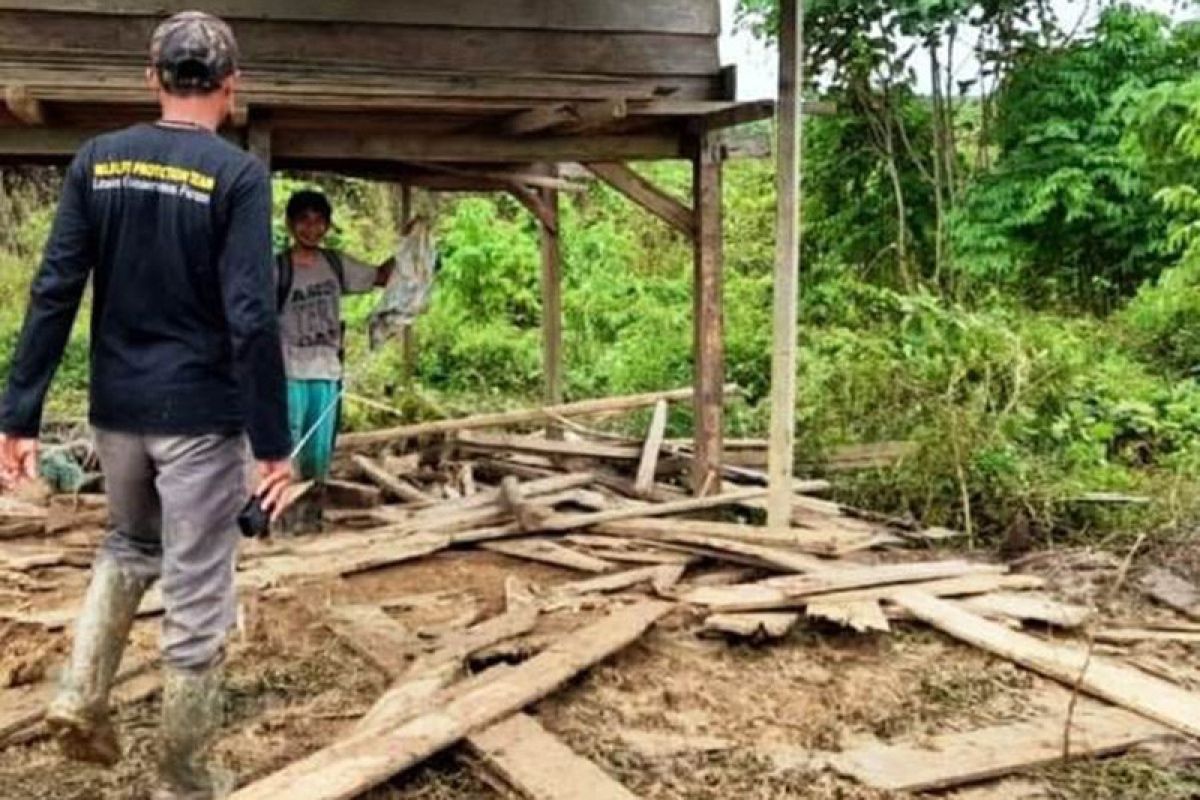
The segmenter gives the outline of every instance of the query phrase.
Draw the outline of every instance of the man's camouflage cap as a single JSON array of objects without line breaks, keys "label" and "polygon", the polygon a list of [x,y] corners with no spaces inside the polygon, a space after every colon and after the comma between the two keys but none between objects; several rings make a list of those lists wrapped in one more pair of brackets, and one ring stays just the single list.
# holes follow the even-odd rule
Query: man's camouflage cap
[{"label": "man's camouflage cap", "polygon": [[174,15],[159,25],[151,39],[151,60],[163,87],[170,92],[212,91],[220,87],[223,81],[237,70],[239,56],[237,42],[229,25],[215,16],[200,11],[186,11]]}]

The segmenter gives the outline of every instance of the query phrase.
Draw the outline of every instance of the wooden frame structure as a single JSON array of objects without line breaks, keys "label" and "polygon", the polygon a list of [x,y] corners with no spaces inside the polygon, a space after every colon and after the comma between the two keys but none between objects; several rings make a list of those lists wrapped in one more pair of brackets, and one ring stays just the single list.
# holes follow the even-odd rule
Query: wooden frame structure
[{"label": "wooden frame structure", "polygon": [[[719,491],[724,373],[722,331],[722,129],[772,116],[773,102],[736,102],[735,71],[718,63],[719,0],[388,0],[211,0],[203,6],[229,20],[241,42],[244,79],[233,124],[224,134],[259,155],[276,169],[324,171],[387,180],[435,191],[503,191],[512,193],[540,221],[544,310],[545,396],[548,404],[562,401],[562,345],[558,195],[572,185],[559,176],[559,165],[578,164],[691,241],[695,250],[695,491]],[[99,132],[155,117],[156,104],[144,85],[145,47],[162,15],[192,7],[188,0],[0,0],[0,163],[65,163],[83,141]],[[685,158],[695,166],[691,206],[658,189],[630,167],[630,161]]]}]

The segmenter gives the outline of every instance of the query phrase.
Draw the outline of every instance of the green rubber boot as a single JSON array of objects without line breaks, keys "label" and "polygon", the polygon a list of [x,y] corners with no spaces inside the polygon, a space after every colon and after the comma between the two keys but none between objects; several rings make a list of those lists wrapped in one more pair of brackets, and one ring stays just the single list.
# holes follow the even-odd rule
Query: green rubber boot
[{"label": "green rubber boot", "polygon": [[97,559],[81,613],[77,621],[70,660],[63,673],[59,691],[47,711],[46,724],[66,757],[76,760],[110,766],[120,761],[121,753],[117,736],[109,715],[109,697],[139,604],[150,582],[127,574],[113,558],[101,554]]},{"label": "green rubber boot", "polygon": [[162,749],[159,767],[159,784],[153,800],[213,800],[227,796],[232,788],[231,776],[222,771],[211,769],[207,761],[208,752],[221,726],[223,711],[223,666],[219,664],[202,671],[180,670],[165,666],[162,708]]}]

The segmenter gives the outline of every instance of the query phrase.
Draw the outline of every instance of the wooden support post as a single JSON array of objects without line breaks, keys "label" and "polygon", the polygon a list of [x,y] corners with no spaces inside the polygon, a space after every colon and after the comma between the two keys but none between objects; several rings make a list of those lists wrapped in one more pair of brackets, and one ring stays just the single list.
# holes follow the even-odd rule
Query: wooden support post
[{"label": "wooden support post", "polygon": [[799,96],[801,62],[799,56],[802,33],[802,11],[797,0],[782,0],[781,10],[777,171],[777,210],[776,265],[774,283],[774,333],[768,473],[770,490],[768,502],[768,526],[774,528],[789,527],[792,513],[795,434],[798,300],[801,112]]},{"label": "wooden support post", "polygon": [[[416,371],[416,362],[417,356],[414,326],[415,322],[403,326],[402,332],[403,378],[405,385],[411,385]],[[402,231],[406,233],[413,216],[413,207],[412,186],[406,183],[401,185],[400,194],[400,218]]]},{"label": "wooden support post", "polygon": [[694,245],[694,283],[693,288],[695,440],[693,470],[693,489],[698,494],[719,492],[721,485],[720,473],[723,431],[723,405],[724,363],[722,283],[723,257],[722,171],[723,155],[718,140],[705,134],[698,138],[698,150],[694,157],[694,174],[693,183],[696,237]]},{"label": "wooden support post", "polygon": [[539,189],[538,193],[542,205],[548,212],[553,221],[553,225],[541,224],[541,265],[543,350],[544,358],[544,399],[549,406],[562,403],[562,336],[561,265],[558,191],[551,189]]}]

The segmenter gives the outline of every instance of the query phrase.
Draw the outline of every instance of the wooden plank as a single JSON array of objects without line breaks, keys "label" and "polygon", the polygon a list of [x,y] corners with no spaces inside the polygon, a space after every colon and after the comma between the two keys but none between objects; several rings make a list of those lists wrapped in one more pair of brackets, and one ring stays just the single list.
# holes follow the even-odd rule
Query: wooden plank
[{"label": "wooden plank", "polygon": [[463,432],[456,438],[455,443],[461,449],[474,452],[491,452],[502,451],[552,456],[562,456],[630,461],[636,460],[641,456],[638,448],[605,444],[587,441],[560,441],[545,439],[538,439],[508,434],[485,434],[470,432]]},{"label": "wooden plank", "polygon": [[538,106],[514,115],[501,124],[500,130],[507,135],[526,135],[564,128],[579,130],[589,126],[602,127],[606,124],[627,117],[627,105],[623,99],[585,102],[569,102]]},{"label": "wooden plank", "polygon": [[1009,629],[964,610],[954,604],[911,589],[898,589],[893,596],[895,602],[935,628],[966,643],[987,651],[1070,686],[1077,686],[1085,692],[1167,725],[1192,736],[1200,735],[1200,696],[1170,683],[1088,652],[1086,648],[1072,645],[1050,643]]},{"label": "wooden plank", "polygon": [[6,107],[13,117],[28,126],[41,126],[46,124],[46,114],[44,106],[26,87],[18,84],[10,84],[5,87],[4,99]]},{"label": "wooden plank", "polygon": [[[477,415],[469,417],[421,423],[360,434],[350,434],[340,437],[339,446],[350,450],[390,443],[402,439],[453,432],[506,426],[527,423],[541,423],[552,420],[554,416],[570,417],[626,411],[653,405],[661,399],[672,401],[686,401],[692,398],[694,390],[690,388],[581,401],[544,408],[536,408]],[[728,386],[724,390],[731,393],[736,387]]]},{"label": "wooden plank", "polygon": [[659,454],[661,450],[667,422],[668,406],[666,401],[660,400],[655,406],[651,421],[641,455],[635,480],[635,490],[639,495],[649,497],[654,486]]},{"label": "wooden plank", "polygon": [[779,105],[777,117],[777,190],[776,257],[773,294],[773,340],[770,443],[768,458],[768,473],[771,490],[768,501],[768,524],[775,528],[788,525],[792,514],[792,486],[795,458],[795,437],[798,304],[800,245],[801,136],[802,128],[800,96],[803,61],[801,57],[803,13],[798,0],[781,0],[779,38]]},{"label": "wooden plank", "polygon": [[[521,496],[525,500],[579,488],[590,485],[596,480],[595,474],[590,472],[578,472],[532,479],[519,485]],[[500,489],[488,489],[458,500],[445,501],[427,509],[420,509],[413,519],[425,519],[441,517],[453,512],[484,508],[490,506],[495,506],[501,502]]]},{"label": "wooden plank", "polygon": [[829,562],[804,554],[742,541],[724,539],[714,536],[707,536],[681,532],[658,537],[659,541],[669,544],[677,544],[699,549],[717,556],[740,556],[749,558],[754,564],[789,573],[804,573],[821,572],[829,568]]},{"label": "wooden plank", "polygon": [[846,601],[847,597],[838,595],[849,590],[871,588],[907,583],[917,583],[978,575],[1000,575],[1005,571],[1003,567],[973,564],[961,560],[827,570],[829,571],[784,579],[773,579],[751,584],[697,588],[683,597],[682,601],[724,611],[756,611],[805,605],[804,600],[818,598],[826,602]]},{"label": "wooden plank", "polygon": [[723,433],[724,333],[723,306],[723,244],[722,155],[715,139],[702,136],[698,143],[698,151],[693,160],[693,206],[695,218],[693,304],[695,442],[692,469],[692,489],[697,496],[719,491]]},{"label": "wooden plank", "polygon": [[673,572],[667,573],[662,566],[653,566],[638,568],[591,579],[563,584],[554,587],[553,594],[563,597],[597,593],[606,593],[620,591],[644,583],[650,583],[674,572],[669,564],[666,569]]},{"label": "wooden plank", "polygon": [[479,546],[483,549],[514,557],[553,565],[585,572],[600,573],[611,571],[615,568],[614,564],[591,555],[566,547],[544,538],[530,538],[502,541],[484,542]]},{"label": "wooden plank", "polygon": [[494,684],[466,694],[443,707],[388,730],[382,723],[377,729],[354,734],[231,795],[232,800],[262,800],[272,798],[303,797],[307,800],[348,800],[377,785],[479,729],[545,697],[570,679],[635,641],[672,608],[670,604],[650,602],[625,607],[565,638],[557,645],[516,667]]},{"label": "wooden plank", "polygon": [[764,613],[719,614],[711,615],[705,619],[703,629],[707,632],[721,633],[742,638],[757,639],[780,639],[785,637],[795,626],[799,619],[799,613],[768,612]]},{"label": "wooden plank", "polygon": [[874,537],[845,533],[837,530],[816,531],[794,528],[775,529],[707,520],[636,518],[595,526],[596,533],[651,540],[669,541],[677,534],[718,537],[722,539],[797,550],[802,552],[827,556],[839,556],[871,548]]},{"label": "wooden plank", "polygon": [[636,796],[592,762],[578,755],[548,731],[534,718],[525,714],[516,714],[466,739],[472,752],[527,800],[636,800]]},{"label": "wooden plank", "polygon": [[693,210],[655,186],[648,180],[625,164],[610,162],[592,162],[583,164],[590,172],[609,186],[639,206],[677,230],[690,240],[694,240],[697,232],[697,221]]},{"label": "wooden plank", "polygon": [[547,518],[541,525],[542,531],[565,531],[622,520],[641,517],[664,516],[727,506],[745,499],[760,497],[765,494],[765,489],[748,488],[722,494],[648,505],[634,506],[583,514],[555,514]]},{"label": "wooden plank", "polygon": [[1095,610],[1088,607],[1058,602],[1044,596],[1006,592],[996,592],[964,600],[960,603],[971,612],[990,617],[1043,623],[1062,628],[1079,628],[1095,617]]},{"label": "wooden plank", "polygon": [[[361,0],[209,0],[204,9],[230,21],[360,22],[387,25],[565,30],[600,33],[651,32],[714,36],[721,32],[717,0],[656,0],[650,3],[623,0],[493,0],[483,5],[474,0],[444,0],[435,4],[417,0],[392,0],[386,3]],[[195,3],[183,0],[0,0],[0,9],[48,11],[125,16],[159,16],[192,9]]]},{"label": "wooden plank", "polygon": [[415,636],[378,606],[370,605],[345,605],[326,608],[324,614],[324,623],[343,643],[390,678],[395,679],[405,672],[409,664],[409,654],[414,650]]},{"label": "wooden plank", "polygon": [[[305,65],[315,66],[478,73],[507,69],[515,72],[645,76],[716,75],[720,69],[717,37],[651,33],[613,33],[600,36],[585,32],[525,29],[389,26],[340,21],[314,26],[296,22],[244,20],[236,27],[242,65],[248,69],[263,64],[282,65],[296,62],[302,52]],[[118,17],[0,10],[0,49],[10,53],[29,52],[37,56],[141,56],[160,17],[156,14]]]},{"label": "wooden plank", "polygon": [[432,498],[404,481],[394,476],[373,460],[360,454],[352,455],[352,461],[364,476],[381,489],[387,492],[397,499],[403,501],[428,506],[434,503]]},{"label": "wooden plank", "polygon": [[1171,733],[1167,728],[1121,709],[1096,704],[1085,700],[1070,717],[1070,730],[1067,736],[1067,709],[1033,719],[975,730],[934,736],[917,744],[895,744],[871,743],[832,756],[829,763],[835,771],[872,788],[898,792],[924,792],[992,779],[1061,762],[1064,758],[1099,757],[1119,753],[1144,742],[1169,738]]},{"label": "wooden plank", "polygon": [[1095,641],[1111,644],[1132,644],[1146,642],[1161,642],[1200,643],[1200,631],[1188,631],[1156,630],[1140,628],[1110,628],[1094,632]]}]

